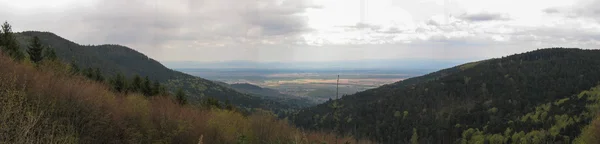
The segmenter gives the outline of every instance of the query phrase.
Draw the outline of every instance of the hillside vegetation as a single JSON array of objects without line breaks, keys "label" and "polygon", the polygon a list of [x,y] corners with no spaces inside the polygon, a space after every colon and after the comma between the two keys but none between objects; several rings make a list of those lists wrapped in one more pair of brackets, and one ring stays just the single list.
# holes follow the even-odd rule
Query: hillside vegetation
[{"label": "hillside vegetation", "polygon": [[[327,129],[339,132],[344,135],[366,138],[384,143],[526,143],[570,143],[580,135],[583,128],[596,117],[598,101],[597,86],[600,79],[600,50],[590,50],[555,48],[550,48],[462,65],[361,92],[319,105],[301,110],[293,119],[297,125],[311,129]],[[333,104],[340,106],[334,110]]]},{"label": "hillside vegetation", "polygon": [[249,110],[253,108],[260,108],[270,110],[279,113],[285,113],[293,110],[289,103],[285,104],[275,101],[247,94],[241,93],[230,88],[222,86],[211,81],[172,70],[167,68],[155,60],[143,54],[125,46],[109,44],[105,45],[81,45],[49,32],[26,31],[14,34],[22,51],[24,52],[33,37],[39,37],[41,43],[55,50],[57,56],[61,61],[73,64],[83,70],[88,69],[98,69],[103,74],[107,76],[112,76],[120,73],[124,74],[127,78],[131,78],[137,75],[144,77],[148,76],[151,81],[157,81],[164,84],[172,93],[178,88],[182,88],[191,103],[200,103],[201,100],[208,98],[213,98],[223,102],[227,101],[245,110]]},{"label": "hillside vegetation", "polygon": [[73,65],[64,63],[53,58],[51,54],[36,54],[35,49],[47,49],[32,43],[27,50],[28,54],[22,54],[14,44],[13,38],[6,38],[7,31],[5,29],[0,37],[0,109],[0,143],[210,143],[235,143],[239,144],[254,143],[304,143],[308,144],[319,143],[371,143],[367,141],[359,141],[350,137],[337,137],[328,133],[312,132],[306,132],[289,125],[286,120],[278,120],[272,112],[256,109],[249,115],[244,115],[234,108],[221,109],[214,107],[215,103],[203,103],[198,105],[181,103],[169,94],[160,94],[152,96],[133,91],[127,93],[119,92],[107,83],[98,81],[98,75],[94,78],[73,72]]}]

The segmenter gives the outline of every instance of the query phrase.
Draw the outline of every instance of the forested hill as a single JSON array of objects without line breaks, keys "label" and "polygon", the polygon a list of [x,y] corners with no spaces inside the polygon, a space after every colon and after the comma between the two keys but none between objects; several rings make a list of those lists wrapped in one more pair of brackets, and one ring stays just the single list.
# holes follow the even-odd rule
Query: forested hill
[{"label": "forested hill", "polygon": [[[599,88],[586,91],[598,85],[600,80],[600,50],[591,50],[556,48],[549,48],[461,65],[429,74],[347,96],[343,98],[301,110],[292,118],[297,125],[311,129],[325,129],[334,130],[344,134],[367,138],[384,143],[463,143],[479,142],[498,143],[543,143],[570,142],[580,135],[582,128],[588,124],[598,111]],[[334,114],[333,103],[341,105]]]},{"label": "forested hill", "polygon": [[153,59],[128,47],[117,45],[99,45],[95,46],[89,45],[81,45],[63,38],[50,32],[41,32],[29,31],[25,32],[17,33],[17,38],[22,48],[25,50],[33,36],[38,36],[43,44],[47,45],[56,51],[57,56],[64,62],[74,63],[82,70],[90,68],[94,69],[98,68],[105,75],[110,76],[119,72],[129,77],[134,75],[147,76],[152,80],[156,80],[165,84],[173,90],[182,87],[188,94],[190,102],[197,102],[202,99],[207,97],[211,97],[223,102],[228,101],[237,106],[244,108],[261,108],[280,111],[288,109],[290,107],[277,102],[238,92],[230,88],[219,85],[211,81],[172,70],[167,68],[160,63]]}]

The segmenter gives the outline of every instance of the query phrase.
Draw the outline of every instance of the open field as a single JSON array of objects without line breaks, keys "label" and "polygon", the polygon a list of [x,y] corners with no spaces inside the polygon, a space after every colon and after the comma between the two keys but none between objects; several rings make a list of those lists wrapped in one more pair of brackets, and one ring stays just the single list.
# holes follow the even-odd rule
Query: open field
[{"label": "open field", "polygon": [[288,70],[280,70],[246,69],[177,69],[179,70],[194,75],[212,80],[219,81],[231,84],[236,83],[247,83],[277,90],[282,93],[302,97],[306,97],[318,102],[322,102],[336,97],[336,87],[337,75],[340,75],[339,86],[339,96],[347,95],[403,80],[407,78],[424,74],[429,71],[423,70]]}]

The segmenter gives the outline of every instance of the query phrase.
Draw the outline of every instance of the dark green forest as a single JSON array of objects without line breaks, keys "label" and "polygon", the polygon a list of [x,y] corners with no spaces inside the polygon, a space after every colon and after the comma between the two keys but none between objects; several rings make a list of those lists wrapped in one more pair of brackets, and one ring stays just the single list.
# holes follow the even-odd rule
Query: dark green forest
[{"label": "dark green forest", "polygon": [[[309,129],[325,129],[360,138],[366,138],[383,143],[408,143],[412,142],[425,143],[569,143],[574,140],[581,134],[581,130],[594,118],[598,110],[598,89],[595,88],[600,80],[600,50],[590,50],[559,48],[549,48],[466,64],[361,92],[309,108],[301,110],[292,118],[297,125]],[[342,106],[334,110],[332,104]]]}]

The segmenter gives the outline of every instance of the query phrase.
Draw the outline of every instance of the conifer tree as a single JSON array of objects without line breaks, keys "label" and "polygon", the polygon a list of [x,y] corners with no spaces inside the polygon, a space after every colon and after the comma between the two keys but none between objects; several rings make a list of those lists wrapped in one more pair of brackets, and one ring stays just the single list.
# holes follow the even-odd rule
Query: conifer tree
[{"label": "conifer tree", "polygon": [[187,101],[184,91],[180,88],[179,87],[176,93],[176,97],[177,101],[180,105],[184,105],[187,104]]},{"label": "conifer tree", "polygon": [[112,85],[114,90],[118,92],[124,92],[126,91],[127,83],[124,75],[120,73],[118,73],[111,81]]},{"label": "conifer tree", "polygon": [[24,55],[20,50],[19,45],[12,31],[12,29],[11,25],[7,22],[6,22],[1,26],[2,28],[2,32],[0,36],[0,47],[2,47],[2,51],[4,52],[16,60],[23,60],[24,56]]},{"label": "conifer tree", "polygon": [[148,76],[145,76],[144,80],[142,84],[142,92],[145,94],[143,95],[150,96],[152,95],[152,85],[150,81]]},{"label": "conifer tree", "polygon": [[41,42],[39,38],[40,37],[34,36],[29,46],[28,45],[27,53],[29,54],[29,58],[31,61],[32,62],[37,64],[38,63],[43,59],[42,53],[44,49],[44,47]]},{"label": "conifer tree", "polygon": [[96,68],[94,72],[93,78],[97,81],[99,82],[103,82],[104,80],[104,78],[99,68]]},{"label": "conifer tree", "polygon": [[158,95],[162,92],[160,92],[161,87],[159,82],[155,80],[153,84],[152,91],[152,95]]},{"label": "conifer tree", "polygon": [[131,88],[130,88],[132,92],[140,92],[142,81],[140,76],[139,75],[135,75],[132,81]]},{"label": "conifer tree", "polygon": [[51,60],[52,60],[52,61],[57,59],[57,56],[54,49],[50,48],[45,48],[44,54],[43,55],[44,59]]}]

